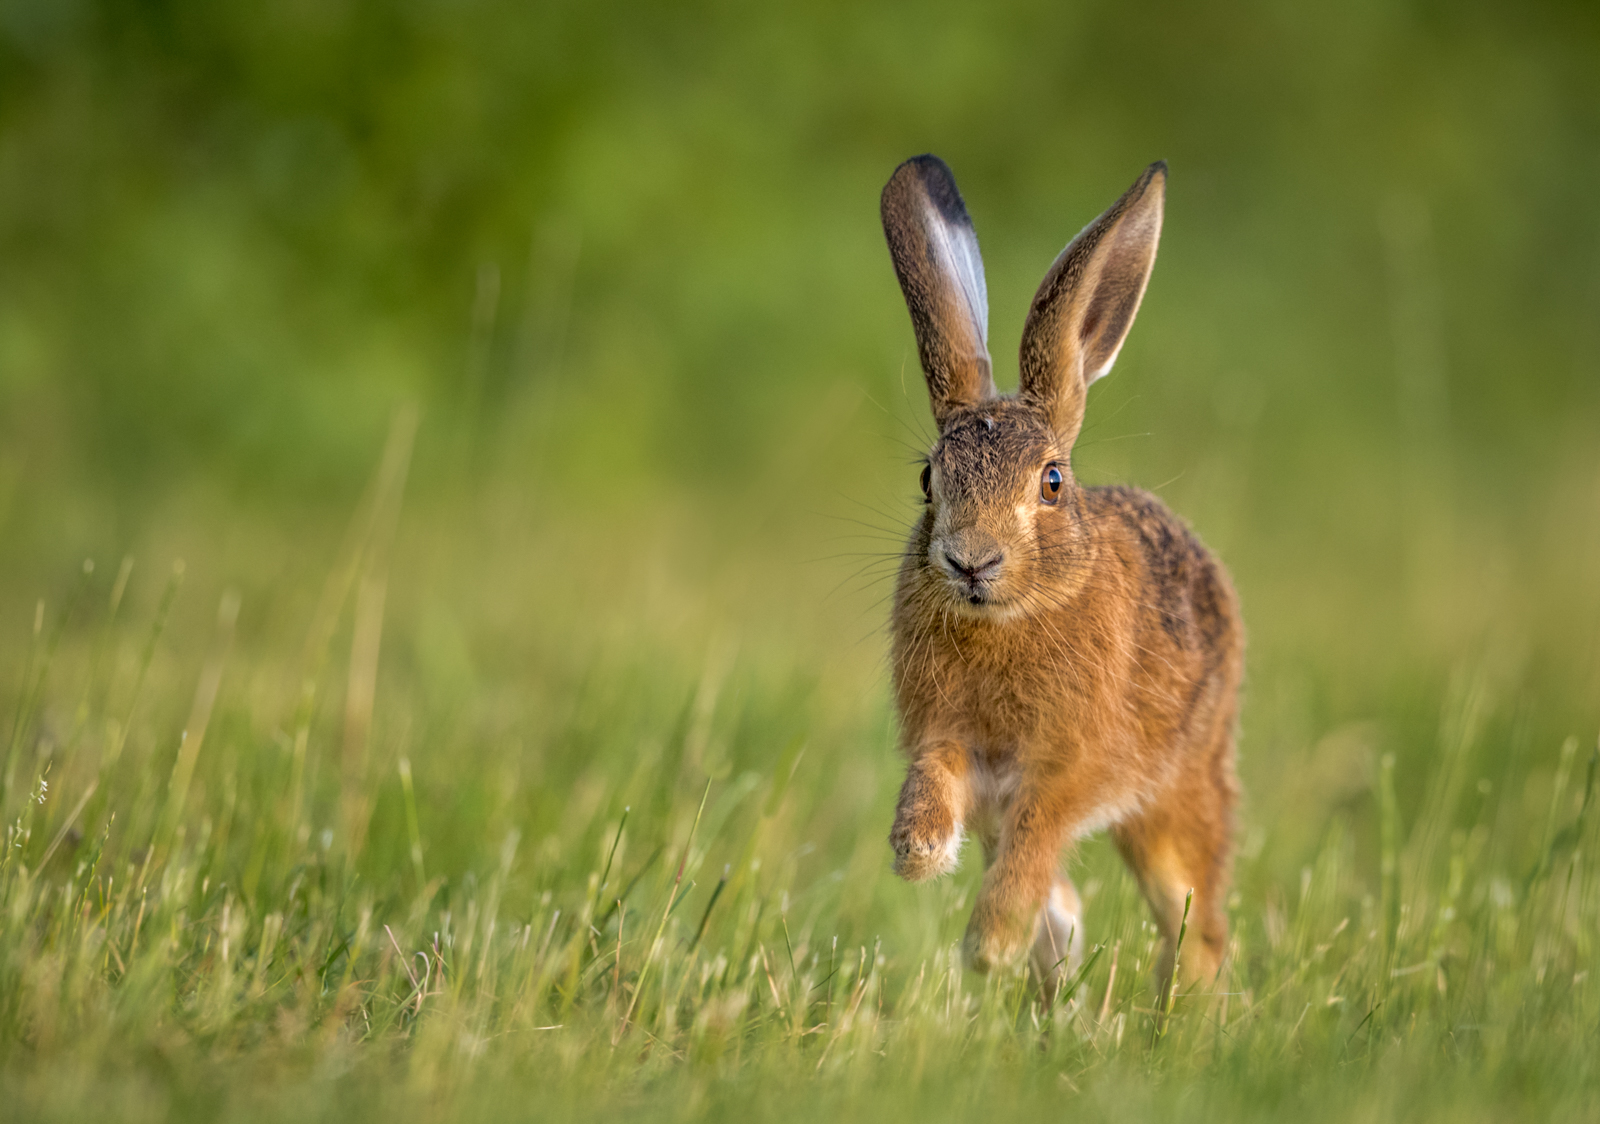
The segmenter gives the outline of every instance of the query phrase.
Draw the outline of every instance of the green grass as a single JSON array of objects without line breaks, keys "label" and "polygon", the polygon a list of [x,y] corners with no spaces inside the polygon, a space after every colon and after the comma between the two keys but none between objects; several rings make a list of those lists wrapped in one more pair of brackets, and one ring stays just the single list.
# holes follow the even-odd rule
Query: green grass
[{"label": "green grass", "polygon": [[[1145,1120],[1594,1119],[1600,1112],[1595,736],[1600,725],[1600,210],[1600,32],[1592,4],[1071,2],[650,5],[635,0],[268,3],[0,0],[0,1116],[0,1120],[927,1119],[1017,1114]],[[1083,480],[1155,489],[1231,568],[1248,628],[1233,949],[1215,1001],[1181,995],[1158,1035],[1147,911],[1104,840],[1071,856],[1097,949],[1070,1005],[1042,1011],[1023,977],[971,978],[953,960],[978,872],[915,888],[892,878],[886,837],[901,773],[884,667],[884,605],[930,427],[911,336],[876,219],[877,192],[898,160],[932,149],[954,167],[984,246],[998,381],[1007,385],[1026,306],[1054,252],[1157,157],[1173,171],[1159,264],[1114,376],[1096,384],[1074,464]]]},{"label": "green grass", "polygon": [[[1356,774],[1255,794],[1245,815],[1230,955],[1215,999],[1183,994],[1160,1030],[1150,966],[1156,937],[1134,888],[1102,844],[1077,857],[1092,954],[1069,1002],[1044,1007],[1024,974],[972,977],[956,953],[974,873],[915,889],[892,880],[884,838],[898,776],[875,636],[855,645],[750,601],[748,630],[695,641],[679,605],[653,621],[623,592],[606,614],[533,599],[487,577],[539,548],[486,559],[436,511],[419,520],[455,571],[482,578],[482,618],[430,624],[405,533],[392,538],[411,429],[405,416],[319,592],[265,587],[253,596],[310,607],[299,629],[266,619],[233,589],[193,606],[196,566],[147,576],[133,563],[85,572],[35,613],[31,638],[11,636],[0,904],[0,1075],[15,1119],[137,1119],[952,1118],[1015,1110],[1082,1113],[1105,1119],[1416,1119],[1591,1118],[1596,1101],[1600,994],[1591,978],[1600,919],[1595,748],[1589,743],[1538,744],[1497,722],[1522,688],[1496,680],[1487,656],[1437,696],[1432,738],[1398,746],[1422,787],[1397,794],[1397,760],[1365,726],[1343,730],[1306,759]],[[519,660],[470,671],[468,649],[492,647],[493,623],[534,633]],[[1250,755],[1284,718],[1246,720],[1245,776],[1271,776]]]}]

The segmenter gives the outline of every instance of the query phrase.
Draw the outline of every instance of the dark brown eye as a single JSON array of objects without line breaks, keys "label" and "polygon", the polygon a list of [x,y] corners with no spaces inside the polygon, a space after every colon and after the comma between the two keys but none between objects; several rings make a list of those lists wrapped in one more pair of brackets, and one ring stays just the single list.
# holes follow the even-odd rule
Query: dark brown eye
[{"label": "dark brown eye", "polygon": [[1048,504],[1055,504],[1060,496],[1064,481],[1064,476],[1058,466],[1052,464],[1047,466],[1042,474],[1040,492],[1042,501]]},{"label": "dark brown eye", "polygon": [[920,475],[920,485],[926,502],[931,500],[931,465],[925,464]]}]

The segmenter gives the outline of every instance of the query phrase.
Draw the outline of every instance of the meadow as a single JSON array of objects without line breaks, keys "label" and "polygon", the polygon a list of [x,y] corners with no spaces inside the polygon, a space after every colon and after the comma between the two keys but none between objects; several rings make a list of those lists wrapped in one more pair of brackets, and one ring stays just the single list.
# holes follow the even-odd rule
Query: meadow
[{"label": "meadow", "polygon": [[[1009,1113],[1114,1120],[1593,1120],[1600,1109],[1600,549],[1600,231],[1600,29],[1585,6],[1197,6],[1019,5],[913,14],[892,5],[717,7],[289,4],[250,14],[200,4],[8,3],[0,5],[0,1086],[5,1120],[960,1119]],[[1066,857],[1086,898],[1085,967],[1052,1003],[1021,972],[973,976],[958,955],[979,862],[931,886],[896,881],[886,840],[901,771],[885,664],[886,598],[932,432],[909,326],[877,224],[877,191],[900,158],[931,148],[956,169],[986,253],[1001,385],[1032,289],[1060,246],[1158,156],[1172,164],[1166,232],[1148,297],[1114,374],[1095,387],[1074,465],[1086,482],[1142,484],[1187,518],[1234,573],[1249,633],[1232,947],[1212,994],[1156,995],[1149,913],[1104,839]]]}]

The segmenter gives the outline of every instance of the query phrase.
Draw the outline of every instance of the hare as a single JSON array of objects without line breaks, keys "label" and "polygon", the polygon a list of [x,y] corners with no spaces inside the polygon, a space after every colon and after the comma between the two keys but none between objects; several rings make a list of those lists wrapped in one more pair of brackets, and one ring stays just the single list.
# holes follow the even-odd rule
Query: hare
[{"label": "hare", "polygon": [[1233,739],[1243,659],[1243,628],[1230,578],[1189,529],[1152,495],[1129,487],[1081,487],[1073,475],[1070,456],[1083,421],[1088,386],[1110,370],[1135,317],[1154,262],[1162,221],[1166,165],[1153,163],[1121,198],[1073,239],[1049,269],[1032,303],[1021,338],[1019,391],[998,394],[987,348],[987,295],[976,235],[951,173],[942,160],[927,154],[901,164],[882,193],[882,222],[913,325],[939,436],[920,471],[924,505],[899,568],[892,618],[892,679],[909,766],[890,835],[898,875],[914,883],[952,871],[967,832],[981,839],[986,869],[964,939],[965,958],[978,972],[1014,962],[1028,949],[1042,985],[1052,990],[1084,948],[1079,897],[1057,865],[1064,846],[1105,827],[1137,879],[1165,942],[1157,979],[1170,980],[1187,896],[1193,892],[1178,974],[1183,985],[1214,981],[1223,958],[1236,784]]}]

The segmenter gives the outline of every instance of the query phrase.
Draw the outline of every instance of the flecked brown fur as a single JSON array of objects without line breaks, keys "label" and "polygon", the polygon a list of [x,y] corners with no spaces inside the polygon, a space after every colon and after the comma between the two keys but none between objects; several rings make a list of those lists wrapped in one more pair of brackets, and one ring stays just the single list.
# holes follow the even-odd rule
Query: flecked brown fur
[{"label": "flecked brown fur", "polygon": [[[1150,903],[1167,944],[1162,976],[1168,975],[1186,895],[1195,892],[1180,970],[1185,982],[1215,978],[1227,937],[1226,907],[1236,795],[1233,740],[1243,660],[1243,628],[1227,574],[1187,527],[1152,495],[1130,487],[1081,488],[1069,467],[1089,382],[1109,370],[1142,298],[1159,236],[1166,167],[1157,164],[1061,254],[1033,302],[1022,345],[1022,386],[1014,397],[993,393],[986,347],[986,299],[946,274],[948,260],[927,246],[976,240],[947,167],[922,156],[899,168],[884,192],[884,226],[919,338],[940,435],[929,455],[928,503],[902,561],[893,610],[893,675],[905,751],[910,761],[890,838],[897,872],[913,882],[953,870],[964,833],[979,835],[987,867],[964,942],[968,961],[981,971],[1014,960],[1031,947],[1040,978],[1050,985],[1082,951],[1077,894],[1057,868],[1063,848],[1089,831],[1107,827]],[[1059,495],[1048,497],[1050,469],[1060,473]]]}]

